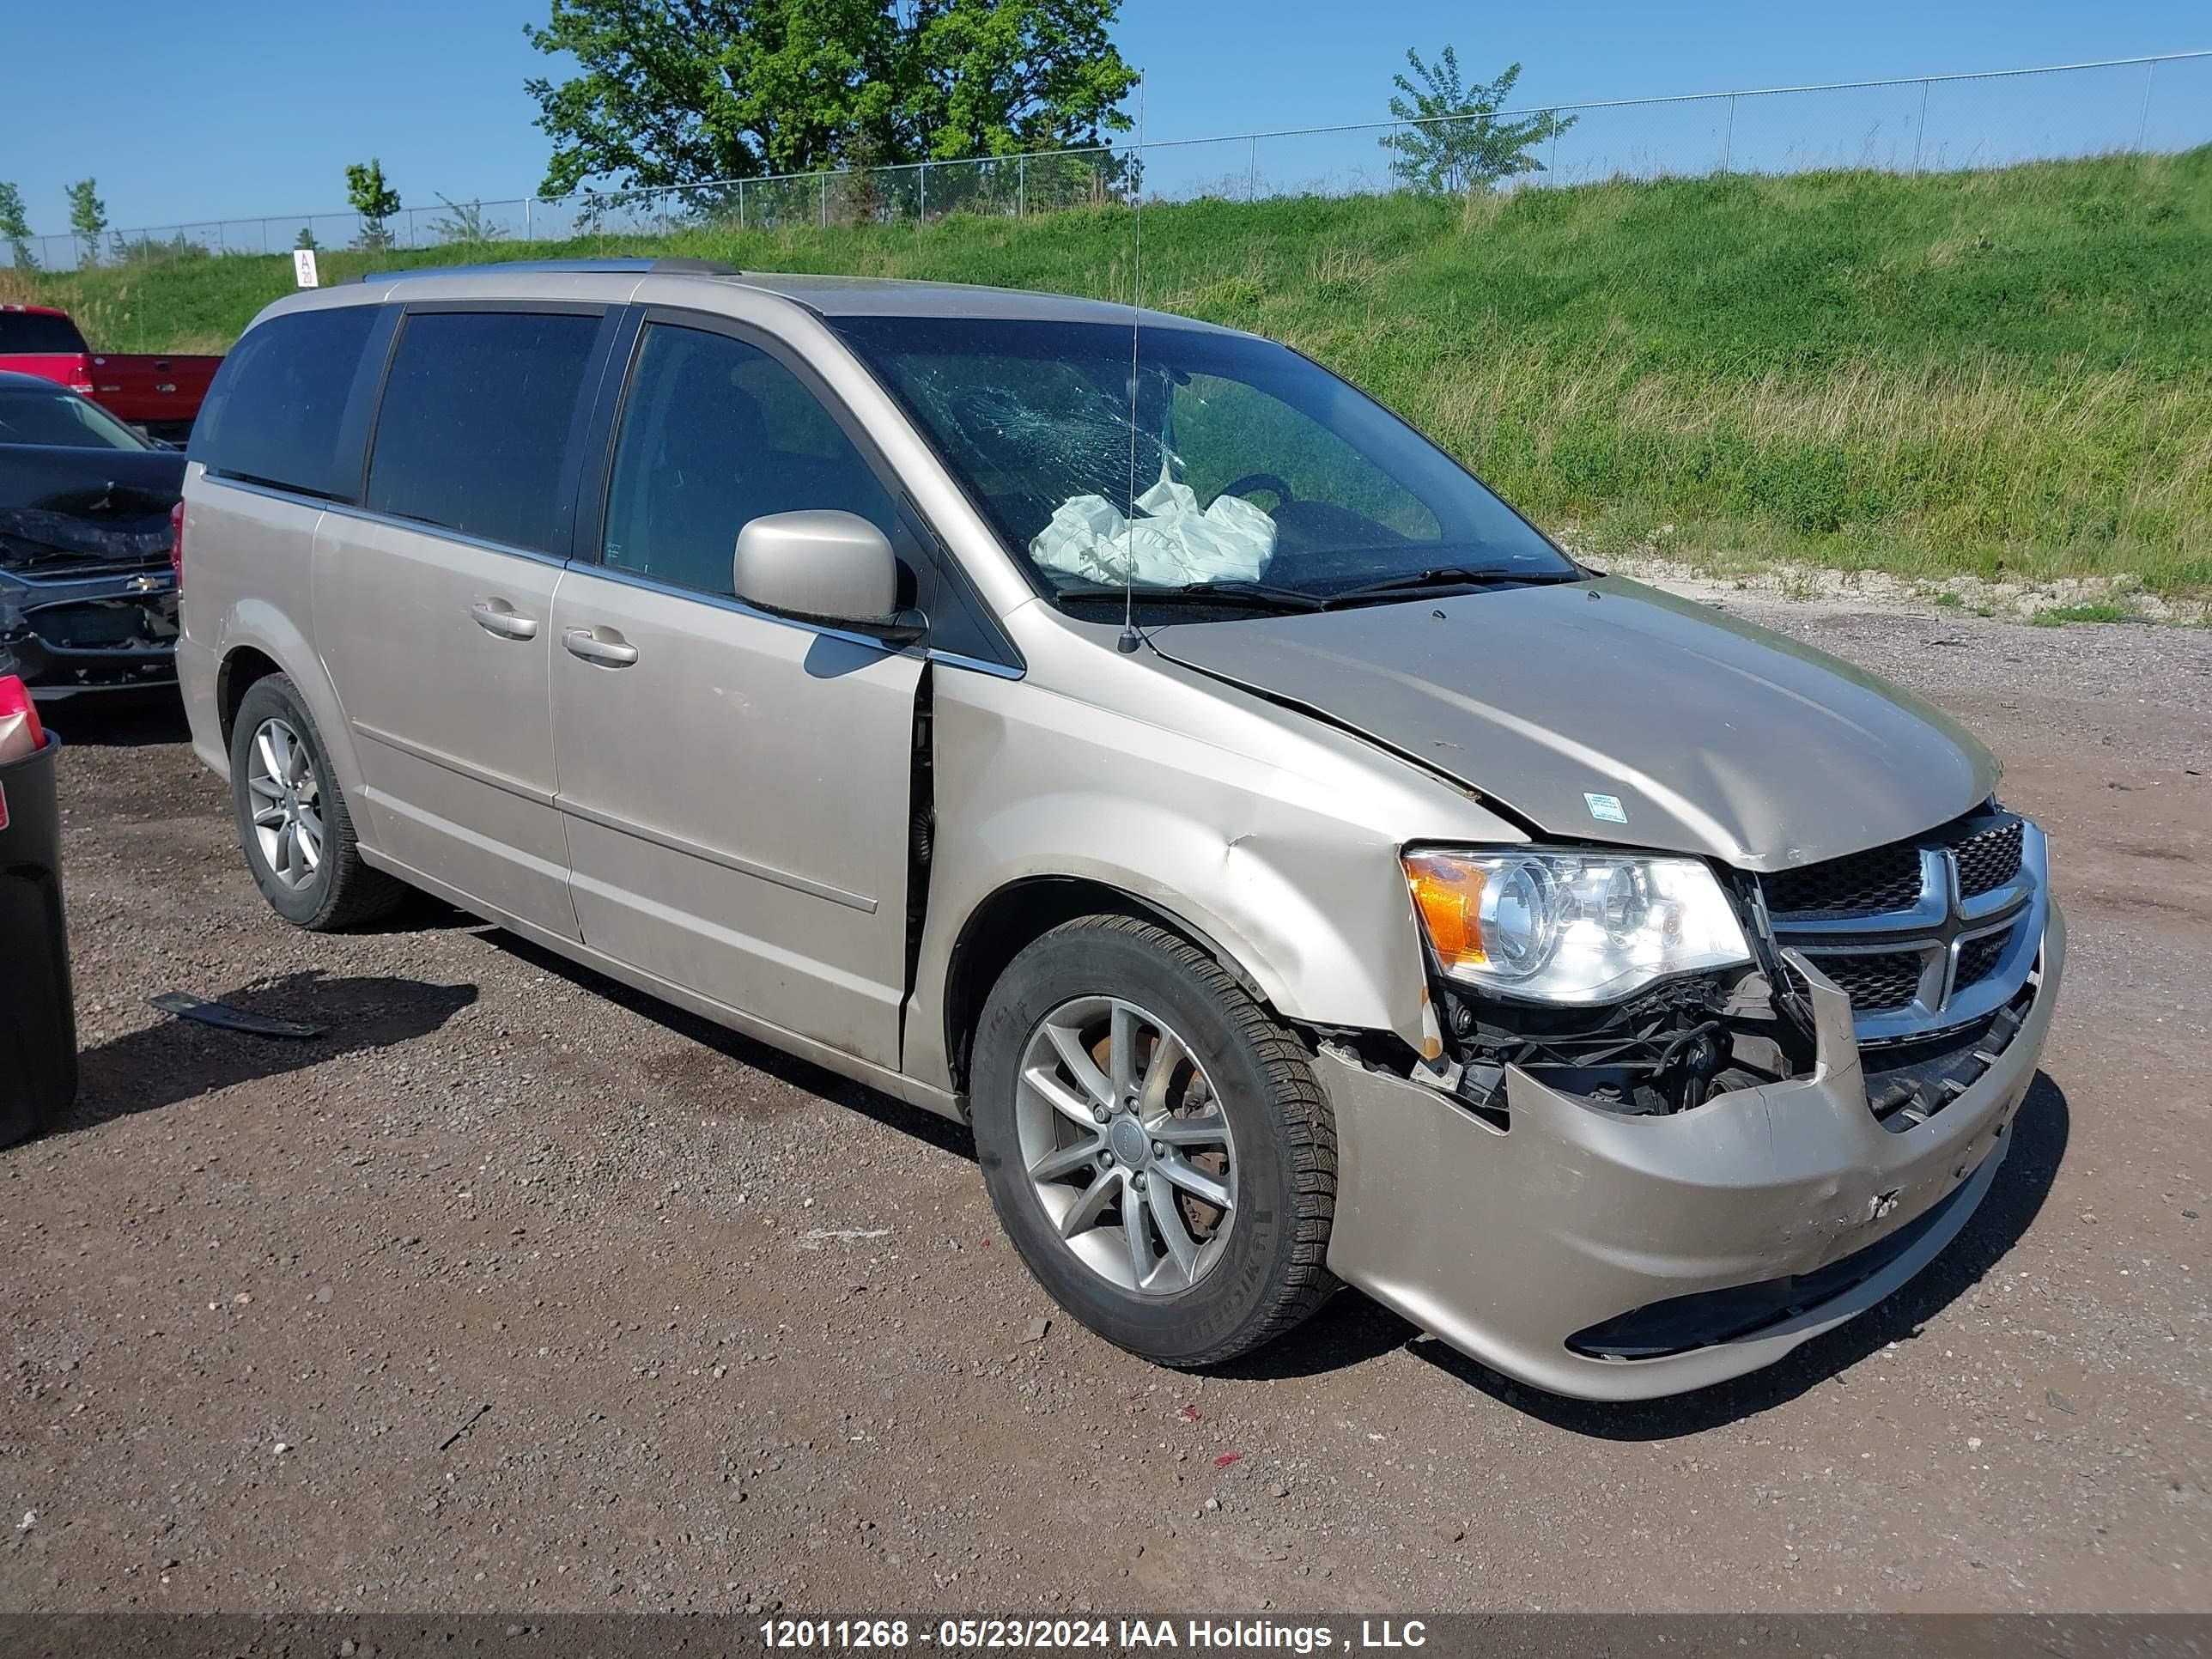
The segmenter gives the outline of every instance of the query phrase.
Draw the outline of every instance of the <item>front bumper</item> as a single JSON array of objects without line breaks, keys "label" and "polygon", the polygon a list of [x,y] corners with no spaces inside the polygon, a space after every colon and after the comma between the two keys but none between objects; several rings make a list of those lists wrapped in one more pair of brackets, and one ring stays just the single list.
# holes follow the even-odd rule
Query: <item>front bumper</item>
[{"label": "front bumper", "polygon": [[178,601],[166,563],[155,569],[124,568],[42,580],[0,570],[0,656],[42,702],[88,695],[166,687],[175,684],[174,647],[178,631]]},{"label": "front bumper", "polygon": [[2046,910],[2035,994],[2019,1033],[1978,1078],[1928,1120],[1896,1132],[1869,1110],[1849,1000],[1822,981],[1812,983],[1819,1056],[1809,1077],[1726,1095],[1673,1116],[1625,1116],[1602,1111],[1509,1069],[1507,1130],[1495,1129],[1438,1090],[1324,1049],[1319,1068],[1334,1108],[1340,1168],[1329,1266],[1335,1273],[1466,1353],[1518,1379],[1565,1395],[1618,1401],[1683,1392],[1753,1370],[1871,1307],[1923,1267],[1960,1232],[1994,1181],[2016,1109],[2032,1083],[2057,992],[2064,954],[2064,923],[2055,903]]}]

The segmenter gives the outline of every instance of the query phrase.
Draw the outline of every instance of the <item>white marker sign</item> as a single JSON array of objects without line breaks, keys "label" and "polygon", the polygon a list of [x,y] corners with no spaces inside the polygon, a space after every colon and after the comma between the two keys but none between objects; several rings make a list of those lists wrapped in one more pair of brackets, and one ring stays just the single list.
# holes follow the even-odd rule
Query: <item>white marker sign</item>
[{"label": "white marker sign", "polygon": [[313,288],[319,286],[316,251],[311,248],[298,248],[293,252],[297,287]]}]

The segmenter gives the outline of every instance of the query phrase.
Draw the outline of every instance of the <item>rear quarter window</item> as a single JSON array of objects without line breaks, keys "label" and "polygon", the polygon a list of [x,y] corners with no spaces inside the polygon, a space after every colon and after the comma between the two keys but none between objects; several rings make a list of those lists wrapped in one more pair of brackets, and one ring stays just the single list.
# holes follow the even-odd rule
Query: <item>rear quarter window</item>
[{"label": "rear quarter window", "polygon": [[532,551],[550,551],[569,434],[601,323],[599,315],[547,313],[427,312],[409,315],[401,329],[377,418],[365,505],[372,510]]},{"label": "rear quarter window", "polygon": [[379,310],[372,304],[287,313],[269,319],[249,331],[219,367],[191,436],[188,453],[216,474],[349,502],[359,489],[361,457],[356,445],[342,453],[341,432],[349,397]]}]

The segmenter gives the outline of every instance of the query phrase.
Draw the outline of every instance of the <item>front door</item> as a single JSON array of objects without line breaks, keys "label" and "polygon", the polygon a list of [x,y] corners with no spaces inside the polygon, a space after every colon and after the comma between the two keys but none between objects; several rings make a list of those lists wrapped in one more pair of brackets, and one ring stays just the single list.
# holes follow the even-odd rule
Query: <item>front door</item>
[{"label": "front door", "polygon": [[761,346],[713,325],[651,321],[639,341],[617,432],[597,567],[578,560],[563,576],[551,615],[553,726],[574,908],[584,942],[631,966],[746,1014],[890,1067],[897,1066],[906,946],[909,800],[920,653],[770,617],[736,601],[730,568],[738,529],[756,515],[806,508],[845,509],[893,531],[894,501],[882,478],[799,375]]},{"label": "front door", "polygon": [[355,741],[378,846],[395,860],[495,911],[572,939],[577,936],[556,792],[550,687],[554,605],[568,534],[561,495],[590,372],[603,354],[601,316],[577,311],[497,312],[442,309],[409,313],[401,328],[380,409],[363,512],[335,508],[323,516],[315,542],[315,631]]}]

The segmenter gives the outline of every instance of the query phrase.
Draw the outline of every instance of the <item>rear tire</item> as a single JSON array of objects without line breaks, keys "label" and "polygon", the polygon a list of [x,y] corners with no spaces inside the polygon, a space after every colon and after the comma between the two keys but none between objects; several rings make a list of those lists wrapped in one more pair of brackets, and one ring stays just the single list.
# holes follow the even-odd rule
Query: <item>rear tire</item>
[{"label": "rear tire", "polygon": [[339,931],[387,915],[407,890],[396,879],[368,866],[361,858],[348,806],[318,728],[293,683],[283,674],[270,674],[247,688],[233,723],[230,743],[231,785],[240,840],[248,869],[272,908],[287,921],[312,932]]},{"label": "rear tire", "polygon": [[1254,1350],[1302,1323],[1338,1286],[1325,1265],[1337,1174],[1333,1114],[1302,1048],[1208,955],[1160,926],[1130,917],[1099,915],[1051,930],[1014,957],[988,996],[973,1044],[971,1109],[979,1160],[998,1216],[1028,1267],[1064,1310],[1108,1341],[1163,1364],[1189,1368],[1218,1364]]}]

